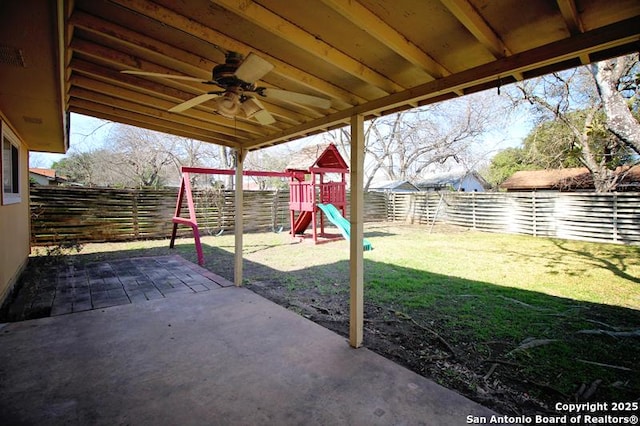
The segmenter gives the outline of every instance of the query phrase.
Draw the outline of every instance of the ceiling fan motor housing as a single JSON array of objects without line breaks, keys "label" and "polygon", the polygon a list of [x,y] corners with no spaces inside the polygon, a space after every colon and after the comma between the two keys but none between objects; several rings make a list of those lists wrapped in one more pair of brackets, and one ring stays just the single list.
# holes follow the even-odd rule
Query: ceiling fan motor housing
[{"label": "ceiling fan motor housing", "polygon": [[236,52],[229,52],[226,56],[225,64],[220,64],[215,66],[212,71],[212,80],[215,81],[218,86],[225,88],[241,87],[244,90],[252,90],[253,84],[245,82],[239,79],[235,74],[238,68],[244,59],[243,55]]}]

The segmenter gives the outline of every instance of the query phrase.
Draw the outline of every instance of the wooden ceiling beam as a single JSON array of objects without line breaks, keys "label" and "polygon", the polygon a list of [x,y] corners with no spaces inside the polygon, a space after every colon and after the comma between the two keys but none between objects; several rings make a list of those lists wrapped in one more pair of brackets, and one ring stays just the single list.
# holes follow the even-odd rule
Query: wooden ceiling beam
[{"label": "wooden ceiling beam", "polygon": [[[101,61],[105,61],[115,67],[151,72],[170,74],[174,73],[173,70],[138,57],[130,53],[123,52],[85,40],[77,38],[73,40],[71,47],[76,51],[90,57]],[[189,99],[195,96],[206,92],[210,88],[203,84],[193,83],[176,80],[150,77],[136,76],[134,77],[137,81],[150,80],[148,79],[162,81],[162,84],[192,94],[185,97],[181,97],[182,101]],[[269,111],[274,113],[278,116],[285,117],[287,122],[306,121],[321,116],[317,112],[308,110],[307,111],[310,116],[304,116],[298,112],[294,112],[290,109],[284,108],[272,103],[265,99],[259,98],[260,100],[269,105]],[[127,74],[119,74],[124,78]]]},{"label": "wooden ceiling beam", "polygon": [[[557,0],[557,4],[569,33],[575,35],[584,32],[584,26],[578,11],[574,0]],[[581,64],[585,65],[590,63],[590,59],[588,54],[584,54],[580,56]]]},{"label": "wooden ceiling beam", "polygon": [[86,75],[91,76],[106,82],[144,92],[160,98],[178,103],[185,101],[193,96],[192,92],[187,92],[153,81],[127,74],[123,74],[116,70],[102,66],[93,62],[75,57],[70,64],[71,71]]},{"label": "wooden ceiling beam", "polygon": [[356,0],[322,0],[322,2],[340,14],[351,22],[356,26],[365,31],[380,42],[411,63],[423,70],[434,79],[440,78],[452,73],[420,48]]},{"label": "wooden ceiling beam", "polygon": [[[90,81],[77,82],[72,77],[73,86],[70,91],[70,95],[78,99],[82,99],[109,106],[113,106],[121,109],[125,111],[129,111],[197,128],[210,132],[218,137],[224,137],[233,142],[239,142],[243,139],[247,139],[251,136],[245,132],[237,131],[230,127],[218,126],[207,123],[194,118],[168,112],[158,107],[150,106],[133,101],[139,97],[127,90],[118,94],[118,90],[110,92],[99,92],[90,88],[92,86],[96,86]],[[129,100],[121,98],[127,94],[133,95]],[[101,88],[98,83],[98,88]]]},{"label": "wooden ceiling beam", "polygon": [[92,111],[94,116],[99,113],[103,116],[108,116],[110,121],[118,122],[127,124],[131,122],[136,122],[138,127],[149,128],[152,126],[159,131],[218,144],[223,144],[227,146],[239,146],[240,144],[229,140],[228,138],[218,137],[201,129],[188,126],[128,111],[112,106],[105,105],[87,100],[71,97],[69,103],[70,107],[82,109],[86,111]]},{"label": "wooden ceiling beam", "polygon": [[[201,78],[205,80],[211,79],[211,70],[217,64],[198,56],[148,37],[82,12],[75,12],[70,21],[77,27],[95,34],[104,39],[109,43],[121,46],[117,51],[125,51],[138,57],[154,57],[154,63],[171,64],[171,70],[177,70],[189,76]],[[290,124],[298,124],[313,118],[317,118],[323,115],[312,109],[302,108],[307,114],[298,113],[286,108],[273,104],[271,100],[264,98],[258,98],[265,103],[272,114],[286,121]],[[260,84],[267,87],[274,87],[268,84]]]},{"label": "wooden ceiling beam", "polygon": [[[209,108],[202,104],[197,108],[191,108],[181,113],[173,113],[177,116],[189,117],[203,121],[215,126],[226,127],[227,132],[221,129],[216,131],[232,135],[239,131],[244,134],[247,139],[251,135],[264,135],[273,130],[279,130],[277,126],[261,125],[250,119],[241,119],[235,123],[217,114],[213,108]],[[159,98],[153,94],[146,94],[132,88],[127,88],[108,82],[101,81],[90,78],[75,75],[71,77],[75,85],[95,91],[109,94],[126,100],[131,99],[143,105],[152,106],[167,111],[177,104],[172,100],[166,100]],[[286,118],[290,124],[300,124],[311,119],[306,117],[295,120],[288,118],[292,115],[298,118],[298,115],[288,110],[269,104],[268,109],[272,114],[277,115],[283,114],[284,110],[288,115]],[[253,127],[241,123],[251,123]],[[209,111],[201,111],[206,107]]]},{"label": "wooden ceiling beam", "polygon": [[115,122],[164,133],[171,134],[177,136],[193,139],[208,143],[236,148],[238,146],[224,141],[220,141],[201,137],[185,131],[175,130],[168,131],[164,126],[157,125],[145,122],[138,121],[131,118],[120,118],[104,112],[72,105],[71,105],[68,111],[75,113],[94,117],[113,122]]},{"label": "wooden ceiling beam", "polygon": [[257,54],[274,65],[274,73],[286,79],[302,85],[323,96],[332,98],[334,108],[343,109],[365,102],[366,98],[359,96],[318,77],[290,65],[268,54],[239,41],[231,38],[213,29],[159,5],[146,0],[111,0],[111,2],[169,27],[185,33],[204,41],[221,47],[225,49],[247,55],[252,52]]},{"label": "wooden ceiling beam", "polygon": [[403,92],[397,93],[359,105],[348,110],[338,112],[299,126],[294,126],[278,134],[253,140],[246,148],[253,149],[291,139],[301,134],[311,132],[318,129],[332,126],[358,114],[368,115],[378,111],[393,110],[403,105],[408,106],[412,102],[418,101],[422,106],[432,100],[449,93],[484,84],[495,87],[499,84],[500,76],[526,72],[544,67],[553,68],[553,64],[558,64],[556,71],[562,70],[562,64],[583,54],[612,48],[616,46],[635,46],[640,40],[640,34],[637,30],[640,26],[640,15],[619,22],[516,54],[411,88]]},{"label": "wooden ceiling beam", "polygon": [[[172,106],[192,98],[192,94],[142,78],[105,68],[90,62],[79,59],[74,59],[71,64],[72,68],[78,72],[106,82],[148,94],[172,102]],[[268,110],[278,116],[284,121],[290,124],[299,124],[314,118],[300,114],[265,101]],[[225,119],[215,112],[215,109],[203,104],[182,113],[184,115],[191,115],[197,111],[204,111],[211,116],[210,122],[224,125]],[[264,135],[268,133],[268,129],[276,126],[266,126],[251,123],[239,122],[235,124],[242,130],[256,134]]]},{"label": "wooden ceiling beam", "polygon": [[470,3],[466,0],[440,0],[447,8],[471,33],[475,38],[493,54],[495,58],[503,58],[511,54],[511,52],[498,35]]},{"label": "wooden ceiling beam", "polygon": [[[131,53],[127,53],[86,40],[75,37],[70,46],[73,50],[91,58],[109,63],[114,68],[119,70],[133,70],[166,74],[174,74],[179,75],[174,70],[139,57]],[[210,89],[207,85],[194,82],[152,77],[147,78],[161,81],[168,86],[174,87],[194,95],[198,95],[206,92]]]},{"label": "wooden ceiling beam", "polygon": [[557,0],[557,4],[560,11],[570,34],[573,35],[578,34],[584,32],[584,27],[582,21],[580,17],[574,0]]},{"label": "wooden ceiling beam", "polygon": [[310,33],[280,16],[251,0],[210,0],[216,4],[223,7],[244,19],[289,42],[301,49],[338,68],[344,72],[382,90],[385,94],[394,93],[405,89],[390,79]]},{"label": "wooden ceiling beam", "polygon": [[128,51],[143,52],[148,56],[155,58],[155,63],[169,63],[173,69],[180,71],[187,75],[204,79],[211,79],[211,69],[218,63],[167,44],[155,39],[81,11],[75,11],[69,21],[74,26],[98,35],[109,40],[110,43],[114,43],[124,46]]}]

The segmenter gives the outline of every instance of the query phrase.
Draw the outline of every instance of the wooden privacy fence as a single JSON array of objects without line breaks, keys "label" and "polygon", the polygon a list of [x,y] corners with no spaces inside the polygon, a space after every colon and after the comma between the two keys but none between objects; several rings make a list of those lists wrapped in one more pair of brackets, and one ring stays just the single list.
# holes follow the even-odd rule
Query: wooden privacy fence
[{"label": "wooden privacy fence", "polygon": [[389,193],[387,220],[426,224],[430,224],[436,221],[491,232],[512,233],[600,242],[607,242],[640,245],[640,193],[611,193],[607,194],[534,192],[508,193],[422,192],[418,193]]},{"label": "wooden privacy fence", "polygon": [[[178,189],[155,190],[145,189],[79,188],[72,187],[32,186],[30,192],[32,241],[34,245],[47,245],[74,242],[84,243],[89,242],[126,241],[140,239],[167,238],[171,235],[172,223]],[[262,232],[282,229],[287,233],[289,229],[288,191],[244,191],[244,227],[247,232]],[[235,201],[233,191],[207,189],[194,191],[197,218],[201,235],[210,235],[222,232],[233,232],[235,220]],[[385,194],[372,193],[365,196],[365,221],[385,220],[387,200]],[[191,236],[191,228],[179,227],[179,236]],[[182,212],[189,211],[184,204]]]}]

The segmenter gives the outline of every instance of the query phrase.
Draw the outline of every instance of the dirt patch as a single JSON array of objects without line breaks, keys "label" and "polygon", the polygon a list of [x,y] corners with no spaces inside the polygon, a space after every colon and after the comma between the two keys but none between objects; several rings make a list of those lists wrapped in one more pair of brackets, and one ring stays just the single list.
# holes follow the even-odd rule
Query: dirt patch
[{"label": "dirt patch", "polygon": [[[453,347],[434,329],[423,326],[411,315],[388,308],[365,303],[364,346],[450,389],[454,389],[476,401],[501,413],[513,415],[551,412],[543,401],[533,397],[513,383],[505,383],[497,370],[513,368],[507,365],[494,367],[490,364],[480,363],[473,351],[465,351],[464,347]],[[348,337],[349,329],[349,315],[348,296],[342,293],[334,294],[323,294],[316,290],[302,290],[292,291],[285,286],[254,282],[246,286],[259,294],[341,335]]]},{"label": "dirt patch", "polygon": [[[637,355],[640,350],[640,338],[619,336],[615,333],[633,333],[640,328],[640,311],[635,303],[637,292],[621,293],[624,286],[637,281],[639,252],[631,248],[612,246],[590,246],[550,243],[543,240],[478,234],[459,229],[403,224],[402,229],[383,224],[369,227],[368,235],[376,249],[365,258],[365,306],[364,343],[366,347],[412,370],[501,413],[512,415],[550,413],[557,402],[636,401],[640,395],[640,378],[637,374]],[[270,233],[245,236],[245,285],[257,293],[345,337],[349,328],[349,274],[348,247],[343,241],[315,246],[307,242],[292,242],[288,236]],[[64,262],[83,264],[110,259],[179,254],[194,263],[196,259],[192,241],[180,241],[175,250],[169,250],[165,241],[85,247],[82,255],[64,257]],[[233,240],[231,236],[204,237],[206,268],[228,279],[233,279]],[[594,291],[604,288],[611,304],[587,302],[578,297],[559,297],[550,293],[562,288],[578,288],[583,281],[593,284],[590,288]],[[28,270],[39,274],[35,282],[49,284],[53,276],[44,265],[30,262]],[[521,283],[537,270],[536,282],[555,283],[548,289],[526,289]],[[38,306],[39,292],[32,292],[28,302]],[[472,275],[464,276],[469,269],[469,259],[475,259]],[[584,329],[605,330],[601,333],[583,334]],[[505,284],[495,285],[503,276],[509,278]],[[407,246],[413,247],[410,255],[405,256]],[[420,254],[418,267],[415,261],[415,252]],[[611,277],[620,278],[615,286]]]},{"label": "dirt patch", "polygon": [[[380,306],[365,302],[364,346],[448,388],[453,389],[470,398],[505,415],[554,414],[553,406],[558,402],[573,402],[586,400],[593,396],[584,393],[594,383],[582,383],[571,395],[558,391],[542,371],[536,380],[525,369],[520,361],[505,361],[503,355],[514,348],[509,342],[496,341],[486,342],[483,348],[476,347],[477,343],[449,342],[446,336],[447,330],[429,322],[425,314],[401,312],[389,306]],[[349,327],[348,293],[339,291],[331,292],[322,287],[299,289],[293,289],[285,285],[253,281],[246,286],[253,291],[341,335],[348,337]],[[607,399],[607,389],[599,389],[600,397]],[[629,392],[627,400],[633,399],[634,392]]]}]

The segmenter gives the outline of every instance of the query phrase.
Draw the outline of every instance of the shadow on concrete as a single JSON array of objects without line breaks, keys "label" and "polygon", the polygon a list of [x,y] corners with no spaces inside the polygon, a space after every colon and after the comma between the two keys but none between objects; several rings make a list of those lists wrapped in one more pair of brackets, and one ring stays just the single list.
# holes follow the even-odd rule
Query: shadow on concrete
[{"label": "shadow on concrete", "polygon": [[[580,388],[598,382],[600,386],[590,400],[634,400],[640,391],[640,376],[637,372],[637,355],[640,351],[639,339],[615,338],[605,332],[640,329],[640,312],[629,308],[591,303],[387,264],[365,259],[365,345],[388,358],[503,412],[516,412],[513,405],[524,404],[527,411],[526,403],[507,393],[499,394],[496,388],[509,387],[531,397],[551,404],[555,401],[581,399],[575,392]],[[251,290],[344,336],[348,333],[349,261],[342,261],[284,272],[263,264],[245,260],[244,269],[245,285]],[[91,265],[102,261],[178,254],[194,263],[196,258],[192,244],[184,244],[173,250],[166,248],[139,249],[97,254],[79,254],[54,263],[57,268],[68,268],[72,265]],[[21,297],[21,293],[34,295],[34,302],[38,300],[38,289],[46,287],[50,259],[34,258],[30,264],[15,298]],[[233,279],[233,253],[205,244],[204,249],[207,269],[229,280]],[[24,315],[23,319],[49,315],[45,310]],[[506,404],[482,395],[496,391]],[[256,251],[272,246],[246,245],[245,250]],[[581,330],[604,330],[604,333],[586,334]],[[528,349],[517,349],[524,344],[535,341]],[[607,262],[598,264],[594,259],[598,267],[611,267]]]}]

